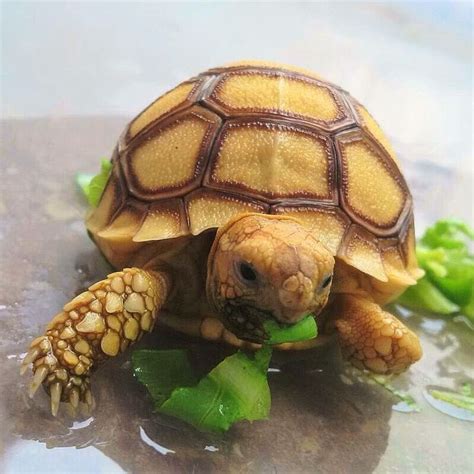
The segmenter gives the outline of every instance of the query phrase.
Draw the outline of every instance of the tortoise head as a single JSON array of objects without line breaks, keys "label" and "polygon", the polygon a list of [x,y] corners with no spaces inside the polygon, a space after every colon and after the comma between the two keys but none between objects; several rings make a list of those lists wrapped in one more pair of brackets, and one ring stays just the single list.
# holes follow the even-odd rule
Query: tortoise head
[{"label": "tortoise head", "polygon": [[309,313],[318,315],[327,303],[333,274],[334,259],[331,253],[303,226],[298,221],[287,217],[257,214],[245,214],[236,217],[218,231],[209,255],[207,281],[207,292],[209,302],[220,315],[226,327],[240,338],[260,343],[265,336],[262,325],[265,319],[274,318],[281,323],[292,324],[297,322]]}]

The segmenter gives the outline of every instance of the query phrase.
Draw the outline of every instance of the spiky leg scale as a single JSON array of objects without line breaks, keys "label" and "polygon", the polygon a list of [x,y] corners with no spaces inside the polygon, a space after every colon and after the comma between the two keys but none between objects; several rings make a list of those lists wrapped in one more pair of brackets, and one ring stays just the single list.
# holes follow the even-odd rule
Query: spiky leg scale
[{"label": "spiky leg scale", "polygon": [[149,272],[136,268],[129,268],[111,274],[105,279],[93,285],[65,305],[62,312],[55,316],[48,325],[45,335],[35,339],[22,363],[22,374],[28,369],[29,364],[33,364],[33,379],[30,385],[29,393],[32,397],[40,385],[44,384],[51,397],[51,408],[53,415],[57,414],[60,401],[68,401],[75,410],[81,401],[91,408],[94,403],[90,389],[89,375],[93,367],[102,360],[117,355],[141,337],[143,333],[149,331],[153,328],[158,311],[166,299],[169,288],[169,281],[165,274],[158,272]]}]

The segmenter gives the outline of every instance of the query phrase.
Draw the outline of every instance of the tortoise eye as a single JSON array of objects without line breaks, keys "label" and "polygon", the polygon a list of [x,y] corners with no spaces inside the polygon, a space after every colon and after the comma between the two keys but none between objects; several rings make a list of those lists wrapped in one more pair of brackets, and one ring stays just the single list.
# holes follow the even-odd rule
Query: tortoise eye
[{"label": "tortoise eye", "polygon": [[325,288],[331,283],[332,279],[332,275],[330,275],[324,279],[322,284],[321,287],[322,288],[324,289]]},{"label": "tortoise eye", "polygon": [[254,281],[257,279],[257,275],[254,269],[248,264],[244,262],[243,261],[240,265],[239,270],[241,275],[244,280],[249,281]]}]

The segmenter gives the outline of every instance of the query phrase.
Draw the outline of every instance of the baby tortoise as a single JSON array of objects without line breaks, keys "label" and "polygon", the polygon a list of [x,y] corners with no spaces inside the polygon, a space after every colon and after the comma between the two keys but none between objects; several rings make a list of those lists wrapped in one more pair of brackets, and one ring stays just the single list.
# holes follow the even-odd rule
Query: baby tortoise
[{"label": "baby tortoise", "polygon": [[267,338],[261,322],[270,316],[290,325],[312,312],[323,336],[309,342],[280,344],[281,349],[305,349],[318,343],[327,335],[336,331],[343,355],[356,366],[381,374],[400,373],[422,356],[418,337],[381,306],[392,300],[423,275],[416,262],[412,199],[391,145],[371,115],[344,90],[307,71],[280,64],[246,61],[212,69],[184,82],[152,103],[128,125],[111,157],[113,169],[98,207],[90,210],[85,223],[92,239],[115,268],[123,268],[70,301],[47,327],[44,335],[36,338],[23,362],[23,372],[32,362],[34,375],[30,388],[31,397],[42,383],[51,396],[51,412],[56,415],[60,401],[68,401],[75,409],[81,401],[92,406],[89,375],[100,362],[121,353],[158,322],[177,330],[213,341],[224,341],[238,347],[255,348]]}]

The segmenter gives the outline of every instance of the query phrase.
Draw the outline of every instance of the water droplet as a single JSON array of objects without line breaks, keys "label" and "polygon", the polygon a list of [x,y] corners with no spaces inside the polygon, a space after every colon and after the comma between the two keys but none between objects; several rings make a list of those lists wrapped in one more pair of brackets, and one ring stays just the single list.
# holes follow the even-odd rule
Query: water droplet
[{"label": "water droplet", "polygon": [[139,429],[140,437],[144,443],[156,450],[159,454],[166,455],[170,453],[174,453],[176,452],[172,450],[167,448],[152,440],[147,434],[144,429],[140,426]]},{"label": "water droplet", "polygon": [[72,430],[77,430],[82,429],[87,427],[94,421],[94,417],[90,417],[83,421],[74,421],[72,426],[71,429]]}]

